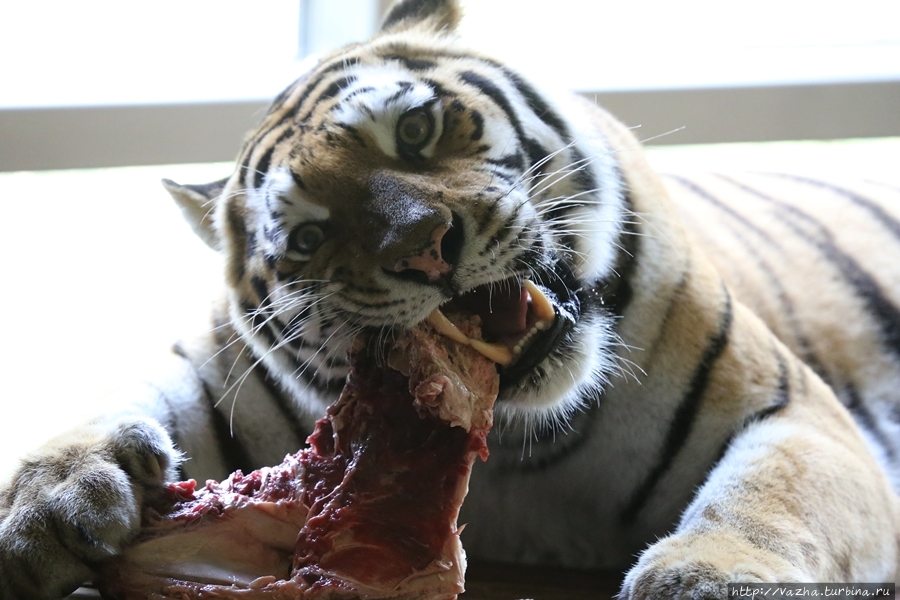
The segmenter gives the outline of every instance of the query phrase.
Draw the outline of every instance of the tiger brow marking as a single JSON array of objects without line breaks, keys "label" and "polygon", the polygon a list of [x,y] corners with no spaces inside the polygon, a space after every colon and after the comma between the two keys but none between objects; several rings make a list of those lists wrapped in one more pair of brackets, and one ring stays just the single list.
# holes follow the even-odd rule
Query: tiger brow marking
[{"label": "tiger brow marking", "polygon": [[723,282],[722,287],[725,303],[720,313],[720,320],[717,332],[708,339],[706,347],[692,377],[686,393],[677,407],[661,450],[657,464],[635,490],[622,516],[626,523],[633,524],[639,514],[650,498],[658,483],[671,467],[677,455],[684,447],[692,431],[694,422],[707,388],[714,366],[728,344],[733,318],[733,310],[731,296]]},{"label": "tiger brow marking", "polygon": [[312,102],[305,115],[301,118],[301,122],[307,122],[313,113],[319,105],[338,96],[341,92],[347,89],[355,83],[358,79],[356,75],[348,75],[339,78],[331,82],[326,89],[321,92]]},{"label": "tiger brow marking", "polygon": [[[272,105],[267,113],[266,118],[270,117],[279,111],[285,111],[283,115],[268,127],[260,130],[245,143],[244,148],[249,148],[258,144],[275,129],[283,125],[288,120],[294,120],[308,97],[322,82],[332,72],[339,69],[359,64],[359,58],[348,59],[344,57],[338,57],[329,65],[320,67],[314,78],[308,81],[305,75],[293,83],[283,92],[284,96],[281,102],[277,102]],[[292,103],[287,105],[287,98],[306,80],[303,93]],[[245,168],[246,164],[241,166]]]},{"label": "tiger brow marking", "polygon": [[818,220],[808,213],[799,208],[723,175],[716,176],[749,193],[768,202],[796,220],[804,221],[818,232],[818,239],[791,220],[785,219],[784,224],[800,238],[818,249],[820,253],[826,257],[850,285],[879,325],[883,341],[898,360],[900,360],[900,311],[884,294],[876,280],[852,257],[838,247],[831,232]]},{"label": "tiger brow marking", "polygon": [[[295,130],[292,125],[286,125],[275,141],[271,143],[262,156],[254,166],[253,171],[254,178],[252,187],[257,189],[261,186],[269,168],[272,156],[276,147],[289,137],[294,134]],[[247,175],[250,170],[250,164],[253,158],[254,152],[251,151],[246,153],[241,163],[240,172],[240,181],[245,188],[248,187],[247,179]],[[261,141],[279,126],[285,125],[282,121],[267,130],[265,134],[258,137],[258,141]]]},{"label": "tiger brow marking", "polygon": [[[831,376],[813,349],[811,341],[801,327],[796,315],[796,308],[780,280],[774,272],[770,263],[764,259],[744,233],[732,226],[729,230],[733,236],[739,240],[749,255],[753,258],[775,292],[775,296],[784,311],[793,334],[802,351],[803,360],[808,365],[827,382],[831,381]],[[692,181],[682,177],[666,174],[666,178],[674,181],[688,189],[698,197],[708,202],[783,253],[783,248],[769,233]]]},{"label": "tiger brow marking", "polygon": [[[295,119],[311,95],[322,83],[331,74],[341,69],[357,66],[360,63],[358,58],[347,59],[346,57],[337,57],[331,65],[320,68],[316,76],[306,87],[285,117],[289,116]],[[309,110],[305,118],[299,119],[302,123],[309,119]],[[318,102],[317,98],[313,103],[313,109]]]}]

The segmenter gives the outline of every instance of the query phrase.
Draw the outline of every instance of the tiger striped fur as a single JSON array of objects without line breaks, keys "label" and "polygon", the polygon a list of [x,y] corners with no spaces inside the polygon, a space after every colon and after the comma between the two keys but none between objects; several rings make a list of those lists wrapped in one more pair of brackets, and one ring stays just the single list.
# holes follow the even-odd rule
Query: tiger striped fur
[{"label": "tiger striped fur", "polygon": [[58,598],[91,576],[93,567],[117,553],[137,527],[139,511],[169,477],[220,478],[231,470],[275,463],[299,446],[344,382],[350,341],[363,330],[385,337],[425,320],[433,310],[476,289],[499,298],[527,277],[554,304],[555,324],[524,341],[515,360],[503,368],[490,460],[475,470],[464,512],[464,542],[470,556],[521,563],[626,569],[621,598],[721,598],[729,581],[897,581],[900,577],[900,269],[895,257],[900,239],[900,189],[871,182],[826,182],[786,174],[656,175],[627,128],[585,99],[547,94],[499,62],[462,47],[452,34],[460,13],[454,0],[402,0],[373,39],[327,55],[276,99],[259,128],[248,137],[231,177],[202,187],[165,183],[198,234],[224,256],[227,291],[204,335],[180,343],[145,383],[121,392],[130,410],[74,431],[31,454],[0,492],[0,599]]}]

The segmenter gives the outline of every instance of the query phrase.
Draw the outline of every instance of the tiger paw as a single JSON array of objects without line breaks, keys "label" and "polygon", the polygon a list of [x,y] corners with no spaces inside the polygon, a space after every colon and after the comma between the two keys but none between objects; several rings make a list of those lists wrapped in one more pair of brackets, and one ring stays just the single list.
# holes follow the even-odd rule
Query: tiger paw
[{"label": "tiger paw", "polygon": [[128,419],[90,425],[55,438],[24,459],[11,480],[0,487],[0,600],[60,598],[91,577],[94,566],[117,554],[139,527],[141,507],[159,497],[166,480],[173,480],[180,456],[165,431],[152,420]]},{"label": "tiger paw", "polygon": [[723,535],[701,535],[683,539],[677,536],[664,539],[647,549],[627,575],[618,596],[619,600],[716,600],[728,597],[728,583],[786,582],[809,581],[808,576],[777,555],[737,538]]}]

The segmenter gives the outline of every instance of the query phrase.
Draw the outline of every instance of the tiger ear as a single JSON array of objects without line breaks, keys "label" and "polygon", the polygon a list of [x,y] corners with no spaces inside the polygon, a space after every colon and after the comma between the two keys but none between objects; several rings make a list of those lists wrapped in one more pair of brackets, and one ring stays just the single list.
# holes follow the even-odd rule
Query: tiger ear
[{"label": "tiger ear", "polygon": [[394,4],[383,21],[381,31],[388,33],[397,32],[410,29],[421,29],[435,33],[454,30],[460,21],[462,12],[458,0],[401,0]]},{"label": "tiger ear", "polygon": [[219,240],[212,219],[212,215],[216,199],[220,196],[229,178],[206,184],[194,185],[182,185],[167,179],[163,179],[162,183],[181,210],[182,214],[193,230],[210,248],[218,251],[220,247]]}]

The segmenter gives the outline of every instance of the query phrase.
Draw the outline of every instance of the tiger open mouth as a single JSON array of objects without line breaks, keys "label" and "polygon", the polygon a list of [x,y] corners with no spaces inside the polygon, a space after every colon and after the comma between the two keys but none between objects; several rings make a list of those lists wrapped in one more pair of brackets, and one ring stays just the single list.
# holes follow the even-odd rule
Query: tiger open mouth
[{"label": "tiger open mouth", "polygon": [[[466,344],[499,365],[502,387],[513,385],[540,363],[560,344],[577,320],[579,304],[575,295],[557,274],[554,279],[559,282],[554,288],[520,277],[514,277],[495,283],[482,285],[454,298],[433,311],[426,319],[436,331],[458,342]],[[482,339],[469,339],[453,322],[474,314],[481,318]]]}]

